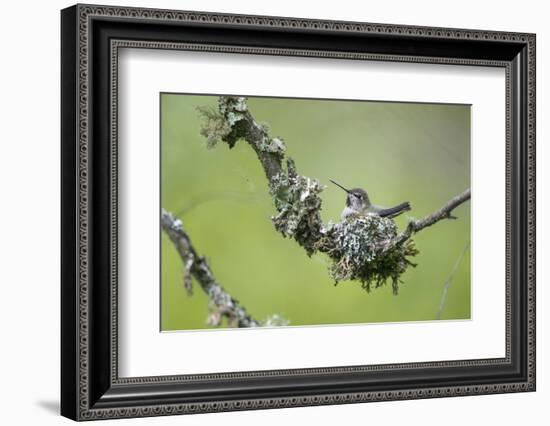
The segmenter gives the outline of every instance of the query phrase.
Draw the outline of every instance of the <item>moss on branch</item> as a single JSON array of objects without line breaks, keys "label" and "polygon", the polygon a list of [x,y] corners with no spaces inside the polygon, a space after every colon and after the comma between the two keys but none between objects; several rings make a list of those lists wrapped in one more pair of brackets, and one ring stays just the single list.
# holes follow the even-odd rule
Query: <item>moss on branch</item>
[{"label": "moss on branch", "polygon": [[188,294],[192,296],[192,280],[195,279],[209,299],[208,305],[210,312],[207,319],[207,325],[215,327],[220,326],[225,318],[228,327],[258,327],[263,326],[270,327],[290,325],[290,322],[279,314],[270,315],[263,321],[256,320],[249,314],[243,306],[226,291],[216,279],[205,257],[199,256],[183,226],[182,222],[167,211],[162,208],[161,219],[161,227],[171,240],[181,259],[185,268],[184,275],[184,285]]}]

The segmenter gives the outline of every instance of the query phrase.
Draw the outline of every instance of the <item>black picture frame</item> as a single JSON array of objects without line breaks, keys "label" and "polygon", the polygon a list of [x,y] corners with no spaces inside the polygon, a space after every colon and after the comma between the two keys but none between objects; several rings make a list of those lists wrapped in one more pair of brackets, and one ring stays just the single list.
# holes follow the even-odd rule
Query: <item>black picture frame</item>
[{"label": "black picture frame", "polygon": [[[84,5],[76,5],[61,11],[62,116],[61,121],[62,260],[61,305],[61,414],[75,420],[83,420],[286,407],[528,391],[535,391],[535,34],[518,33],[255,16]],[[505,358],[368,366],[329,366],[319,369],[285,370],[202,375],[119,378],[117,366],[117,247],[116,196],[117,192],[116,143],[116,51],[121,46],[167,49],[195,46],[199,49],[264,54],[451,64],[503,67],[506,71],[506,196],[507,200],[506,225],[506,354]]]}]

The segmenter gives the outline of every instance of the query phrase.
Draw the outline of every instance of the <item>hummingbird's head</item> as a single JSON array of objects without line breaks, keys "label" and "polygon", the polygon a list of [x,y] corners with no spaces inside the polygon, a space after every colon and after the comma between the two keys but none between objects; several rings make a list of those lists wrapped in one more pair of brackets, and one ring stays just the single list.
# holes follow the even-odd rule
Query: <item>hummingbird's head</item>
[{"label": "hummingbird's head", "polygon": [[368,195],[366,191],[360,188],[348,189],[339,184],[331,179],[332,184],[333,183],[342,189],[347,193],[346,206],[354,210],[360,212],[369,207],[370,205],[370,201]]},{"label": "hummingbird's head", "polygon": [[346,205],[356,210],[361,211],[369,207],[370,203],[368,195],[366,191],[360,188],[355,188],[349,190],[346,201]]}]

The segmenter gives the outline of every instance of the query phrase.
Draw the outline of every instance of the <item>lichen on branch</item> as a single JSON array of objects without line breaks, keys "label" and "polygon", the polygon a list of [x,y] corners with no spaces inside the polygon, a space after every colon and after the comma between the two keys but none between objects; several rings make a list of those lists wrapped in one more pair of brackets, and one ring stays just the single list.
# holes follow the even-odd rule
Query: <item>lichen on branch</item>
[{"label": "lichen on branch", "polygon": [[161,213],[161,226],[174,245],[184,265],[184,285],[189,296],[191,293],[192,279],[195,279],[208,298],[210,311],[207,320],[208,325],[216,327],[222,325],[224,318],[228,327],[255,327],[266,326],[270,327],[288,325],[289,321],[277,314],[273,314],[262,321],[253,318],[240,303],[227,292],[216,279],[205,257],[199,256],[183,226],[182,222],[170,213],[163,209]]},{"label": "lichen on branch", "polygon": [[324,228],[320,213],[322,201],[319,195],[324,188],[317,180],[302,176],[297,174],[292,158],[287,158],[287,168],[271,178],[270,183],[270,193],[273,198],[277,213],[272,219],[275,227],[283,236],[295,239],[306,251],[309,256],[316,251],[316,245]]},{"label": "lichen on branch", "polygon": [[[282,138],[270,136],[268,126],[257,123],[247,106],[247,99],[243,97],[221,96],[218,100],[218,110],[198,108],[203,118],[201,133],[206,139],[208,148],[225,142],[232,149],[239,140],[246,141],[255,152],[264,170],[276,211],[272,218],[275,229],[285,237],[294,239],[310,255],[319,252],[327,254],[333,263],[328,269],[335,282],[350,280],[359,281],[364,289],[369,291],[391,281],[394,293],[397,293],[401,275],[413,264],[411,260],[418,252],[411,237],[422,228],[416,225],[425,223],[417,220],[400,234],[393,220],[377,216],[353,217],[336,224],[324,224],[321,217],[322,201],[320,194],[325,187],[316,179],[298,174],[293,158],[287,155],[285,144]],[[450,218],[450,213],[429,219],[430,225],[444,218]]]},{"label": "lichen on branch", "polygon": [[[206,137],[208,146],[214,146],[221,142],[226,143],[230,149],[234,147],[238,140],[245,140],[252,147],[261,163],[268,180],[269,191],[273,199],[277,214],[272,217],[275,228],[285,237],[294,239],[303,247],[309,255],[313,254],[316,241],[320,238],[323,225],[320,215],[322,201],[318,194],[325,188],[315,179],[299,175],[296,170],[293,160],[286,155],[286,148],[282,138],[270,136],[267,126],[257,123],[249,111],[245,98],[227,97],[221,96],[219,100],[218,111],[198,109],[204,119],[201,134]],[[219,133],[219,129],[224,129],[223,133]]]},{"label": "lichen on branch", "polygon": [[213,147],[223,141],[232,149],[239,139],[247,140],[256,152],[269,180],[281,170],[286,148],[284,142],[281,138],[274,138],[270,137],[267,126],[257,123],[249,112],[245,97],[227,97],[223,96],[219,98],[217,110],[201,108],[198,109],[204,120],[200,133],[207,138],[207,146]]}]

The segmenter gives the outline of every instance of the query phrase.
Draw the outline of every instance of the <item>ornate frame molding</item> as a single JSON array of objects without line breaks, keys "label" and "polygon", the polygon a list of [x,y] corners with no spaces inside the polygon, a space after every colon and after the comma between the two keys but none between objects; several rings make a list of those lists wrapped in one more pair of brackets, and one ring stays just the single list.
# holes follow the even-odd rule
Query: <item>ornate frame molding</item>
[{"label": "ornate frame molding", "polygon": [[[72,362],[63,365],[62,414],[80,420],[299,406],[527,391],[535,390],[535,36],[531,34],[301,19],[83,5],[63,10],[63,65],[66,75],[71,74],[74,81],[62,94],[64,118],[74,118],[74,128],[64,127],[63,148],[68,150],[63,159],[64,175],[75,181],[64,186],[63,210],[67,215],[74,214],[74,226],[64,225],[63,269],[67,270],[62,285],[67,298],[62,300],[63,355]],[[117,125],[118,49],[124,47],[286,55],[311,56],[329,58],[492,66],[506,68],[507,177],[506,342],[506,357],[501,359],[466,360],[462,361],[307,369],[181,376],[119,378],[117,371],[117,166]],[[511,50],[525,50],[520,60],[496,58],[409,56],[403,54],[198,43],[171,40],[109,39],[108,85],[110,114],[109,238],[109,317],[102,320],[110,325],[105,331],[111,347],[109,363],[92,364],[90,358],[97,357],[91,344],[98,336],[93,329],[98,314],[91,311],[93,215],[98,207],[92,189],[96,185],[90,160],[93,140],[91,117],[94,108],[93,51],[93,23],[97,21],[114,23],[135,22],[147,26],[165,25],[218,26],[222,28],[288,31],[296,35],[310,31],[327,34],[344,34],[418,40],[430,40],[487,45],[501,43]],[[156,386],[187,383],[203,383],[234,379],[259,379],[273,377],[329,376],[338,374],[417,369],[446,369],[455,367],[508,366],[513,365],[513,328],[518,315],[511,305],[519,290],[512,285],[516,278],[511,260],[518,248],[525,251],[524,311],[519,314],[525,319],[525,345],[520,348],[526,357],[521,378],[502,382],[422,387],[403,387],[387,390],[316,393],[308,395],[275,395],[263,398],[220,398],[210,401],[162,401],[155,403],[125,397],[127,389],[137,386]],[[525,223],[512,216],[512,210],[517,202],[525,203]],[[525,244],[514,239],[514,227],[525,227]],[[518,113],[525,128],[525,136],[519,135],[513,120]],[[512,145],[519,136],[518,142],[525,145],[519,159]],[[513,159],[523,162],[524,176],[513,167]],[[93,375],[104,374],[105,367],[109,376],[92,385]],[[520,71],[526,73],[522,80],[517,76]],[[520,104],[513,102],[520,96]]]}]

